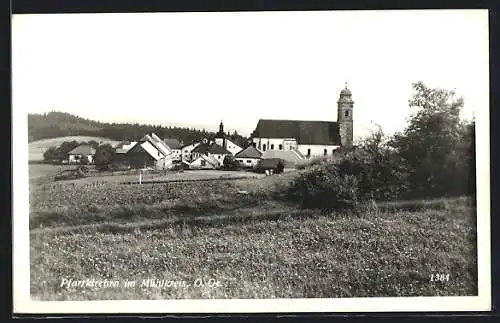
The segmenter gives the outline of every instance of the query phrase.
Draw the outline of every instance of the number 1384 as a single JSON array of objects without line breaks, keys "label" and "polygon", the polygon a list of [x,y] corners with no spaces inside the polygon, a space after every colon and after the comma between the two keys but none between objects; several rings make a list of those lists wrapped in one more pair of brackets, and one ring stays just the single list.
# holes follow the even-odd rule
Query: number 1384
[{"label": "number 1384", "polygon": [[430,279],[431,282],[437,281],[441,281],[441,282],[445,281],[449,281],[449,274],[431,274]]}]

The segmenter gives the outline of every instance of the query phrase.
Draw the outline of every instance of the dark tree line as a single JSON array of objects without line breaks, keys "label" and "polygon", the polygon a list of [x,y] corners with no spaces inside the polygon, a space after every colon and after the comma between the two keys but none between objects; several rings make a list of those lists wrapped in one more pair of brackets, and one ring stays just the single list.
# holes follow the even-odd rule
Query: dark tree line
[{"label": "dark tree line", "polygon": [[[157,125],[153,125],[118,123],[106,123],[85,119],[68,113],[58,112],[51,112],[43,114],[28,114],[28,127],[29,141],[66,136],[90,136],[103,137],[119,141],[135,141],[141,138],[148,132],[154,132],[161,138],[170,138],[177,139],[186,144],[198,141],[202,138],[215,138],[215,132],[183,127],[169,127]],[[247,139],[235,132],[227,135],[229,139],[241,146],[246,145]]]}]

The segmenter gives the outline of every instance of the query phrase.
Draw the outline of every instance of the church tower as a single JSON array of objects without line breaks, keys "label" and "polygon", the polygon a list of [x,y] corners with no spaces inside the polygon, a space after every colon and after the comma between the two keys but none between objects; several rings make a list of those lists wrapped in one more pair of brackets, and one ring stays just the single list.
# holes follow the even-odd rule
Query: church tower
[{"label": "church tower", "polygon": [[341,143],[341,146],[348,148],[351,148],[353,145],[353,104],[352,95],[351,91],[347,87],[347,82],[345,88],[341,91],[339,99],[337,102],[338,106],[338,110],[337,121],[338,124]]},{"label": "church tower", "polygon": [[219,127],[219,132],[216,134],[220,137],[224,137],[224,126],[222,121],[221,120]]}]

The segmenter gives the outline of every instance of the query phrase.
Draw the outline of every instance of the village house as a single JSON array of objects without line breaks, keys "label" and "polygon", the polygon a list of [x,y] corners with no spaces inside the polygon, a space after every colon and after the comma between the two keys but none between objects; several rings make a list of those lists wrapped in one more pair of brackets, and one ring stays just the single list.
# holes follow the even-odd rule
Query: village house
[{"label": "village house", "polygon": [[173,155],[172,157],[173,161],[180,161],[182,157],[182,144],[179,140],[175,139],[164,138],[163,141],[171,150]]},{"label": "village house", "polygon": [[162,169],[168,169],[172,167],[172,162],[173,154],[171,149],[154,133],[146,134],[146,135],[127,151],[124,158],[132,168],[151,168],[159,170]]},{"label": "village house", "polygon": [[297,151],[308,158],[315,156],[331,156],[341,146],[349,148],[353,146],[353,108],[352,93],[346,86],[340,93],[340,96],[337,102],[337,122],[327,121],[280,120],[276,120],[260,119],[252,135],[252,140],[258,149],[264,152],[269,151]]},{"label": "village house", "polygon": [[192,169],[216,169],[220,167],[220,166],[219,162],[212,157],[207,155],[201,154],[194,160],[194,161],[189,164],[189,168]]},{"label": "village house", "polygon": [[94,156],[97,150],[90,145],[88,144],[82,144],[72,149],[68,154],[68,163],[71,164],[76,164],[85,163],[92,164],[94,159]]},{"label": "village house", "polygon": [[181,147],[181,152],[182,160],[190,163],[191,162],[193,161],[191,153],[192,153],[193,149],[194,149],[202,142],[195,142]]},{"label": "village house", "polygon": [[222,147],[214,142],[210,142],[205,139],[202,143],[196,146],[191,152],[192,158],[195,162],[200,156],[208,156],[213,160],[217,162],[217,167],[223,166],[224,158],[227,156],[232,154]]},{"label": "village house", "polygon": [[237,160],[240,165],[246,168],[255,168],[258,164],[259,162],[262,158],[262,152],[261,152],[252,144],[246,148],[235,155],[235,159]]}]

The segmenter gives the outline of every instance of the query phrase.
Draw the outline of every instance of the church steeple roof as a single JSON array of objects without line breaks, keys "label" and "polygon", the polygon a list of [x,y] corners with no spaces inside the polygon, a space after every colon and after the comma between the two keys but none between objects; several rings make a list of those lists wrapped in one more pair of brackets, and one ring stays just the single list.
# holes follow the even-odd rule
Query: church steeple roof
[{"label": "church steeple roof", "polygon": [[345,88],[341,91],[340,95],[343,96],[351,96],[352,94],[352,92],[348,89],[347,84],[347,82],[345,82]]}]

